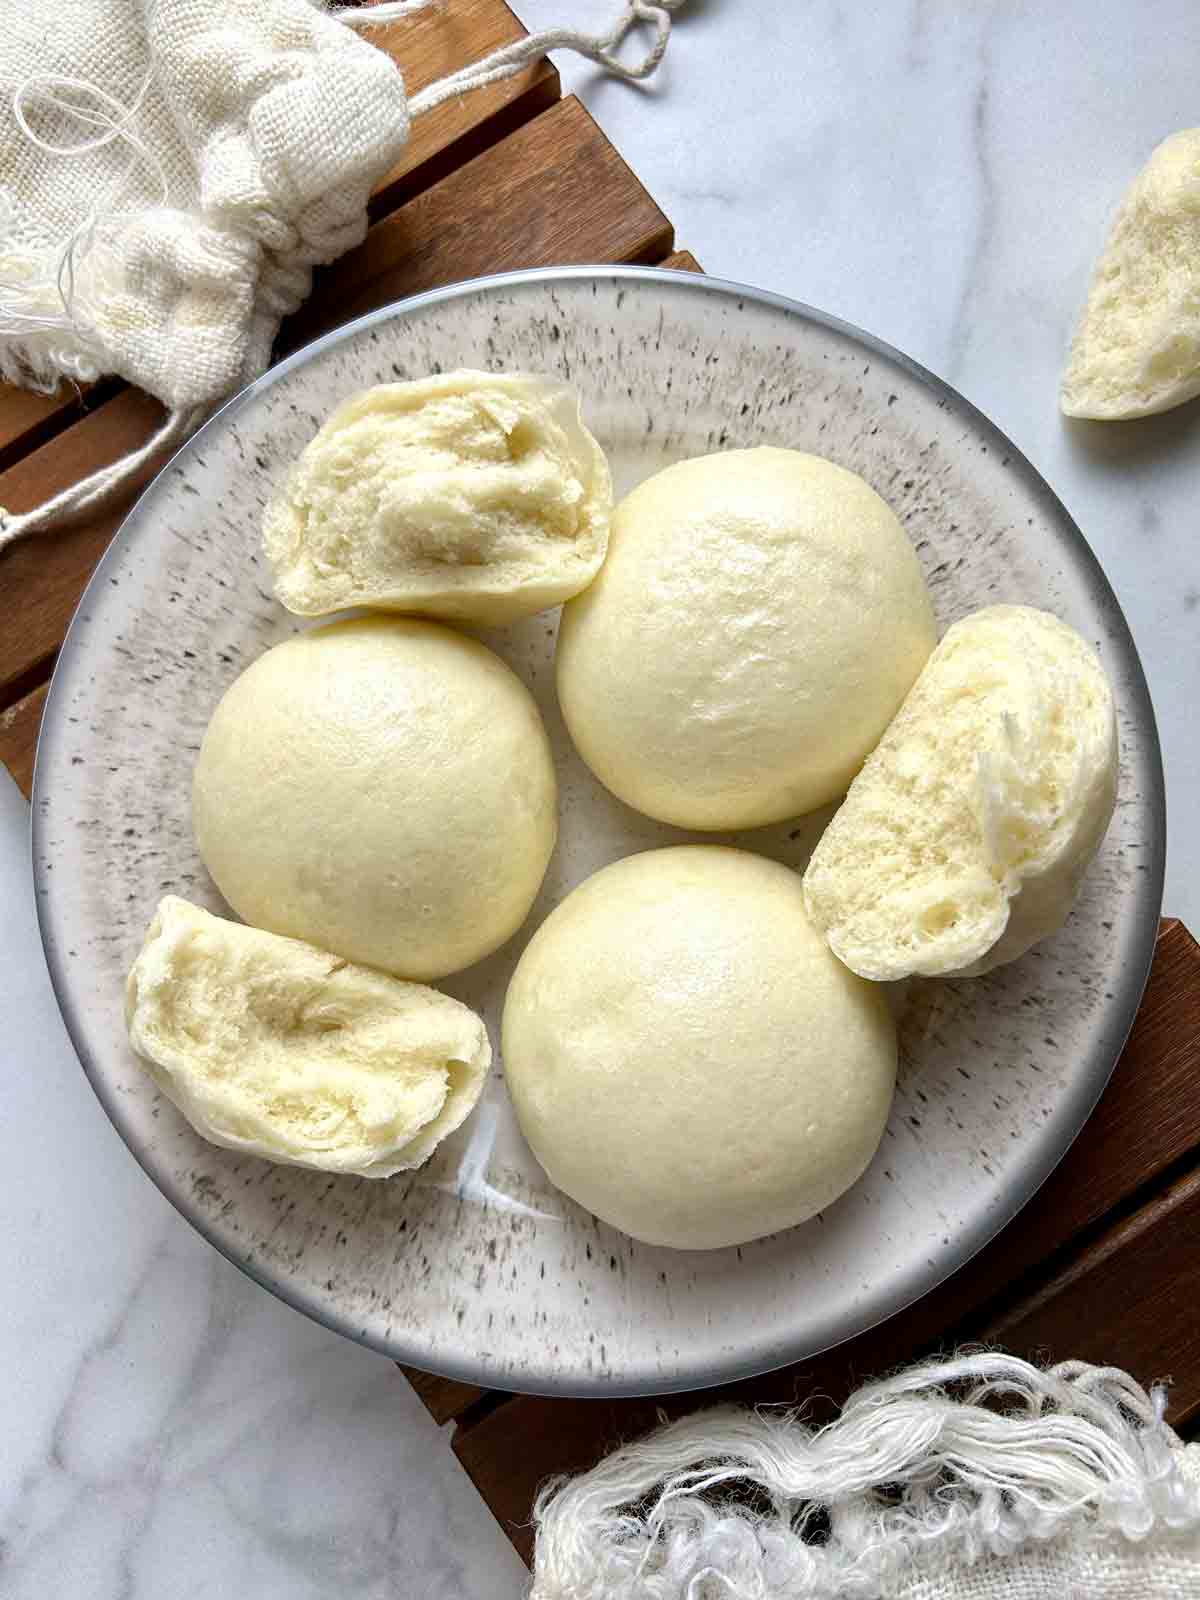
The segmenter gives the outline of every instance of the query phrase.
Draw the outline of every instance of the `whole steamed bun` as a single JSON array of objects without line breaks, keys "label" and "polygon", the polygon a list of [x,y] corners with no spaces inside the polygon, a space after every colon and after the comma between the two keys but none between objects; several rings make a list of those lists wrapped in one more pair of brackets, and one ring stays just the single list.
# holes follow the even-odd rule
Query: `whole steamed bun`
[{"label": "whole steamed bun", "polygon": [[592,586],[564,608],[557,649],[557,686],[566,724],[583,759],[603,784],[629,805],[655,819],[690,829],[721,830],[759,826],[810,811],[842,795],[914,681],[935,643],[933,612],[916,555],[893,512],[860,477],[824,459],[784,449],[757,447],[686,460],[661,471],[634,490],[615,511],[607,561]]},{"label": "whole steamed bun", "polygon": [[224,920],[176,896],[163,898],[127,979],[126,1012],[131,1044],[156,1082],[202,1137],[218,1145],[281,1163],[383,1179],[423,1163],[441,1140],[463,1122],[479,1098],[492,1057],[485,1027],[472,1011],[447,995],[350,964],[310,945]]},{"label": "whole steamed bun", "polygon": [[502,1048],[506,1081],[525,1136],[553,1183],[596,1216],[642,1241],[692,1250],[734,1245],[800,1223],[828,1205],[860,1176],[880,1143],[892,1100],[897,1060],[895,1027],[880,990],[853,975],[832,955],[807,918],[798,876],[779,864],[746,852],[713,846],[684,846],[630,856],[597,872],[567,896],[530,939],[511,981],[503,1013]]},{"label": "whole steamed bun", "polygon": [[496,626],[547,608],[579,592],[591,581],[605,556],[612,500],[611,481],[605,455],[581,421],[577,396],[558,382],[527,375],[461,371],[418,381],[381,385],[355,395],[337,409],[304,450],[265,515],[263,540],[279,599],[291,611],[311,617],[359,605]]},{"label": "whole steamed bun", "polygon": [[475,963],[504,943],[525,920],[542,881],[556,839],[556,783],[546,734],[530,693],[510,669],[481,643],[432,622],[369,617],[302,633],[268,651],[235,680],[215,710],[202,742],[193,783],[193,825],[201,857],[224,897],[244,921],[402,977],[430,981]]},{"label": "whole steamed bun", "polygon": [[867,979],[892,980],[912,975],[979,974],[1016,958],[1063,924],[1114,811],[1119,756],[1112,689],[1096,653],[1075,631],[1050,613],[1022,606],[996,605],[970,615],[950,627],[818,844],[803,879],[808,912],[841,960]]}]

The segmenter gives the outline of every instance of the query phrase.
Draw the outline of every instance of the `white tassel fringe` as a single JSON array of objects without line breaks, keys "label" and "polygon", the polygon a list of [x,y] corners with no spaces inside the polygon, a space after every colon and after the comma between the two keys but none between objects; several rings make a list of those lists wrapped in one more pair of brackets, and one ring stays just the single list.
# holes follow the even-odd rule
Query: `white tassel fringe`
[{"label": "white tassel fringe", "polygon": [[[1129,1540],[1142,1540],[1155,1528],[1200,1529],[1200,1486],[1183,1471],[1179,1441],[1163,1420],[1164,1393],[1144,1391],[1124,1372],[1069,1362],[1046,1371],[1002,1354],[969,1354],[945,1363],[922,1366],[857,1391],[836,1421],[814,1432],[792,1415],[719,1408],[688,1417],[616,1452],[589,1473],[547,1485],[534,1507],[538,1534],[531,1600],[866,1600],[887,1589],[918,1554],[970,1564],[1088,1524]],[[830,1528],[825,1542],[806,1542],[804,1532],[823,1511]]]}]

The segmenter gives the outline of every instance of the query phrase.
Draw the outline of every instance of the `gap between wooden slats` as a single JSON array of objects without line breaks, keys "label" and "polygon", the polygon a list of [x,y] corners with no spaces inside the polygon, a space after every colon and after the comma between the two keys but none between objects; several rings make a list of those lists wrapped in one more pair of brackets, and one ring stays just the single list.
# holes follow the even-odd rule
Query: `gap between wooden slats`
[{"label": "gap between wooden slats", "polygon": [[674,234],[668,221],[578,100],[572,97],[559,103],[371,229],[363,244],[317,274],[313,296],[281,330],[280,350],[290,349],[366,311],[424,290],[476,275],[545,264],[655,262],[672,252]]}]

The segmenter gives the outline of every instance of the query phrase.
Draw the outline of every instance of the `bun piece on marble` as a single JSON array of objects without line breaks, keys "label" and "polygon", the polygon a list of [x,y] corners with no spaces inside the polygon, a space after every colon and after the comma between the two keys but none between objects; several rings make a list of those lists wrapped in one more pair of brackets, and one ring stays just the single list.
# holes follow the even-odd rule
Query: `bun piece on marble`
[{"label": "bun piece on marble", "polygon": [[476,640],[433,622],[374,616],[302,633],[266,652],[234,681],[216,708],[201,745],[193,782],[193,824],[200,855],[222,894],[243,920],[401,977],[428,982],[466,967],[498,949],[527,918],[557,838],[557,789],[548,740],[532,695],[506,664]]},{"label": "bun piece on marble", "polygon": [[799,878],[785,866],[744,851],[701,844],[627,856],[590,877],[565,898],[536,932],[521,957],[506,995],[502,1031],[505,1078],[525,1136],[553,1183],[602,1220],[648,1243],[695,1250],[735,1245],[804,1221],[831,1203],[863,1173],[883,1136],[894,1088],[898,1049],[892,1017],[880,990],[856,977],[834,958],[806,915]]},{"label": "bun piece on marble", "polygon": [[158,1085],[202,1137],[217,1145],[291,1165],[382,1179],[423,1163],[441,1140],[463,1122],[479,1098],[492,1058],[485,1027],[475,1014],[451,997],[347,962],[313,946],[218,918],[185,900],[170,895],[162,900],[126,982],[126,1013],[131,1043]]},{"label": "bun piece on marble", "polygon": [[951,626],[819,842],[803,879],[808,914],[840,959],[864,978],[891,980],[913,975],[978,974],[1014,959],[1062,925],[1111,818],[1116,796],[1118,749],[1112,690],[1096,653],[1075,631],[1048,612],[1000,604],[975,613]]},{"label": "bun piece on marble", "polygon": [[1156,149],[1125,195],[1090,283],[1086,303],[1073,338],[1061,384],[1061,408],[1068,416],[1105,420],[1133,418],[1164,411],[1200,395],[1200,127],[1173,134]]},{"label": "bun piece on marble", "polygon": [[461,371],[418,381],[381,385],[355,395],[338,408],[304,450],[265,514],[263,540],[279,599],[291,611],[312,617],[355,606],[422,614],[482,625],[499,625],[541,611],[577,594],[592,580],[604,559],[613,499],[606,456],[581,421],[578,397],[560,383],[528,375]]},{"label": "bun piece on marble", "polygon": [[557,686],[566,724],[586,764],[616,796],[651,818],[695,830],[725,830],[763,825],[813,810],[842,795],[905,696],[936,642],[932,609],[916,555],[895,515],[864,480],[827,460],[795,451],[765,447],[704,456],[674,464],[645,481],[620,503],[614,517],[608,557],[594,583],[563,610],[557,649]]}]

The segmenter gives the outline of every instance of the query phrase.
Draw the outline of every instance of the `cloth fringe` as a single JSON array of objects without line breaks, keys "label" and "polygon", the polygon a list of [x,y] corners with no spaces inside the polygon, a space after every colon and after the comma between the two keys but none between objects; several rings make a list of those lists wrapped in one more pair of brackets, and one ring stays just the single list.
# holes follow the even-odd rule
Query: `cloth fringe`
[{"label": "cloth fringe", "polygon": [[[89,348],[81,336],[73,302],[76,264],[95,239],[99,219],[93,217],[67,241],[52,274],[5,248],[6,216],[0,211],[0,379],[52,394],[61,380],[91,382],[106,371],[104,350]],[[514,75],[550,49],[567,49],[586,57],[625,81],[640,81],[651,75],[663,59],[670,33],[671,16],[686,0],[625,0],[614,26],[600,35],[565,26],[527,36],[428,86],[409,101],[410,114],[415,117],[453,98]],[[24,536],[60,529],[116,500],[133,483],[149,459],[184,440],[208,414],[204,408],[171,412],[149,443],[52,498],[34,511],[15,516],[0,509],[0,552]],[[26,100],[33,95],[70,111],[90,133],[74,145],[56,147],[50,152],[67,158],[118,139],[129,147],[132,160],[156,161],[136,136],[136,115],[146,85],[131,106],[121,105],[100,86],[79,80],[47,77],[16,86],[11,105],[25,136],[39,143],[25,116]],[[445,0],[388,0],[372,7],[331,7],[328,14],[355,30],[364,32],[443,4]],[[617,53],[633,31],[643,24],[655,30],[643,57],[627,63]],[[104,222],[110,227],[120,219],[110,215]],[[225,396],[212,396],[213,406]]]},{"label": "cloth fringe", "polygon": [[872,1600],[901,1577],[915,1558],[972,1564],[1084,1527],[1108,1537],[1139,1542],[1155,1531],[1200,1529],[1200,1485],[1184,1470],[1181,1443],[1164,1421],[1165,1395],[1160,1388],[1148,1394],[1123,1372],[1070,1361],[1046,1371],[1004,1354],[977,1353],[919,1367],[858,1390],[832,1424],[812,1431],[795,1414],[719,1408],[691,1416],[617,1452],[586,1474],[546,1485],[535,1504],[537,1539],[531,1600],[834,1600]]}]

